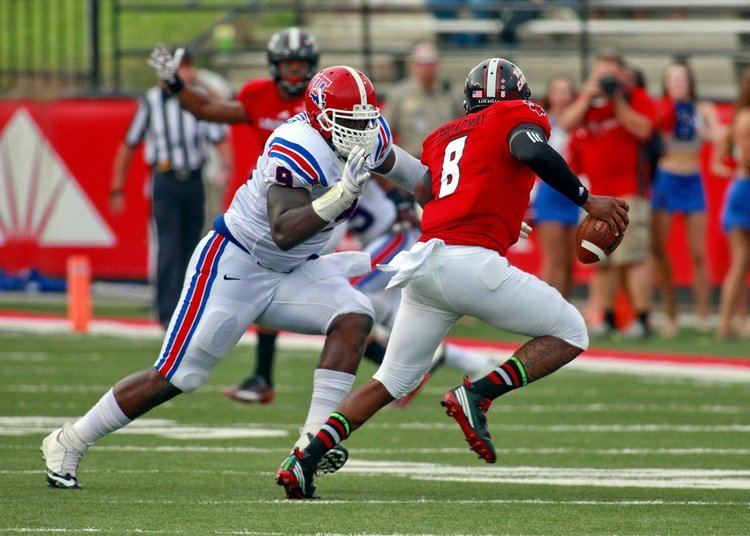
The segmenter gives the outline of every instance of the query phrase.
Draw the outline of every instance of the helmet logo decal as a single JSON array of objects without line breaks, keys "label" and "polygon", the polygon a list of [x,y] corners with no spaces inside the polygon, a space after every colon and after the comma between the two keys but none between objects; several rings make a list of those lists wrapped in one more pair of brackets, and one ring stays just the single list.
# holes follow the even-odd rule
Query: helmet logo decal
[{"label": "helmet logo decal", "polygon": [[326,108],[325,94],[324,91],[331,85],[331,81],[323,73],[319,73],[312,82],[310,88],[310,97],[316,105],[322,109]]},{"label": "helmet logo decal", "polygon": [[521,91],[523,87],[527,84],[527,82],[524,75],[517,66],[514,66],[513,73],[517,79],[517,91]]}]

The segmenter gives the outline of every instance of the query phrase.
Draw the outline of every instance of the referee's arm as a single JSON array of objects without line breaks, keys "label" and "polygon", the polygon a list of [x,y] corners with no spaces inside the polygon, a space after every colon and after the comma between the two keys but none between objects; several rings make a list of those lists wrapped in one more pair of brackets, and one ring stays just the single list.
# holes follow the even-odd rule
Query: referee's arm
[{"label": "referee's arm", "polygon": [[150,118],[150,107],[145,97],[142,97],[139,101],[136,113],[132,120],[127,132],[125,139],[119,147],[114,160],[112,181],[109,199],[110,209],[112,213],[117,214],[121,212],[124,206],[123,190],[128,170],[132,162],[135,150],[143,140],[148,129]]},{"label": "referee's arm", "polygon": [[220,159],[220,170],[215,178],[213,178],[213,183],[225,186],[229,184],[233,167],[233,149],[230,140],[228,127],[214,123],[210,123],[207,128],[208,130],[207,137],[209,141],[215,145]]}]

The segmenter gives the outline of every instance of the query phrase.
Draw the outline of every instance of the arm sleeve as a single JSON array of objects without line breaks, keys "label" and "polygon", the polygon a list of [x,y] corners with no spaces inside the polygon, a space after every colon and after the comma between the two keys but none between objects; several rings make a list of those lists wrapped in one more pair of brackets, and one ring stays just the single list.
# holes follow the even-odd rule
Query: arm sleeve
[{"label": "arm sleeve", "polygon": [[546,183],[580,207],[588,200],[588,191],[578,178],[570,169],[561,155],[548,145],[546,136],[541,127],[529,123],[518,125],[512,130],[508,138],[509,149],[513,156],[530,168]]},{"label": "arm sleeve", "polygon": [[138,104],[138,108],[134,117],[131,122],[126,135],[125,142],[131,148],[135,147],[143,141],[148,128],[150,116],[150,109],[147,101],[145,97],[140,97]]},{"label": "arm sleeve", "polygon": [[391,182],[405,189],[409,192],[413,193],[418,185],[423,179],[428,168],[417,159],[407,153],[397,145],[393,145],[392,149],[395,159],[392,167],[387,173],[378,173]]}]

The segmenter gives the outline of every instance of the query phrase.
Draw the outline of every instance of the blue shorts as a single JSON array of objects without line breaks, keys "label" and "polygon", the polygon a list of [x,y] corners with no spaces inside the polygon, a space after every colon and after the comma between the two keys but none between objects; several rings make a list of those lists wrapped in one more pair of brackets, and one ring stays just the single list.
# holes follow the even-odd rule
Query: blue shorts
[{"label": "blue shorts", "polygon": [[658,169],[655,176],[652,195],[652,209],[676,213],[706,212],[706,202],[700,173],[686,174],[678,174]]},{"label": "blue shorts", "polygon": [[578,225],[580,209],[577,205],[545,183],[541,182],[535,201],[535,221],[537,224],[542,223],[560,223],[567,227],[574,227]]},{"label": "blue shorts", "polygon": [[735,179],[730,185],[727,191],[724,208],[722,215],[722,222],[724,231],[728,232],[735,228],[750,230],[750,177],[742,179]]}]

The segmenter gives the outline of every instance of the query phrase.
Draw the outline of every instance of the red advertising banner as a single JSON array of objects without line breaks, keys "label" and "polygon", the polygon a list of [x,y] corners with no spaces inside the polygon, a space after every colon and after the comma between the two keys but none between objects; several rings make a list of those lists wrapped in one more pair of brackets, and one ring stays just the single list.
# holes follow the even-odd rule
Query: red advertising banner
[{"label": "red advertising banner", "polygon": [[[136,103],[131,99],[73,99],[44,102],[16,100],[0,101],[0,269],[12,272],[29,267],[36,267],[46,275],[63,275],[67,256],[82,253],[91,258],[93,277],[113,279],[146,279],[148,272],[149,223],[150,219],[148,170],[139,150],[129,172],[125,193],[126,203],[124,212],[113,216],[107,206],[114,157],[135,111]],[[720,228],[720,217],[727,181],[713,176],[707,168],[710,147],[703,147],[704,183],[708,200],[708,243],[712,281],[718,285],[727,267],[726,239]],[[235,182],[227,189],[226,204],[247,177],[262,147],[254,131],[246,126],[236,126],[231,129],[235,154]],[[676,218],[670,235],[669,250],[678,284],[689,285],[691,274],[683,222]],[[535,272],[539,265],[539,249],[534,239],[517,244],[509,254],[510,261],[525,270]],[[585,281],[591,270],[580,265],[575,273],[578,281]],[[719,107],[723,119],[728,122],[732,107],[724,105]]]}]

